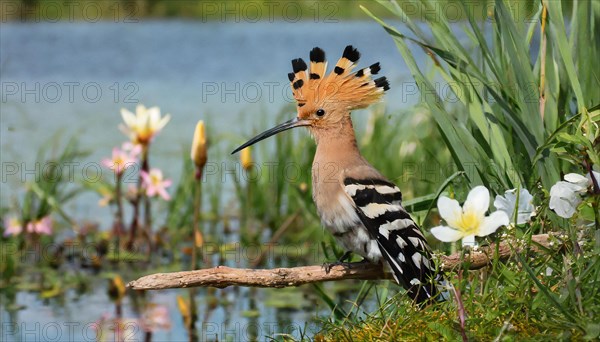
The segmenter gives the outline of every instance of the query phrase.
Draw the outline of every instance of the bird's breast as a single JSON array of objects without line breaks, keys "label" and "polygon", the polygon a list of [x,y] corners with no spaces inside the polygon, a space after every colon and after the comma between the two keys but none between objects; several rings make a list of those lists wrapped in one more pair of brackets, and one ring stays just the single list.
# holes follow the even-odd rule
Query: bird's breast
[{"label": "bird's breast", "polygon": [[345,194],[339,192],[336,194],[329,194],[324,197],[316,198],[315,201],[319,215],[324,226],[328,228],[334,235],[345,233],[349,229],[357,225],[362,224],[351,201]]}]

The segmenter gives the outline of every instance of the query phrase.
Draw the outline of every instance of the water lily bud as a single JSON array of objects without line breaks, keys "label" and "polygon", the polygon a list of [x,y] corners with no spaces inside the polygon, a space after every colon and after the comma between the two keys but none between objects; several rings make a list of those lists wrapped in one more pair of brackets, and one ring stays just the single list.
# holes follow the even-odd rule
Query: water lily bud
[{"label": "water lily bud", "polygon": [[197,230],[195,230],[194,234],[194,238],[196,247],[201,248],[202,248],[203,244],[204,241],[203,236],[201,232]]},{"label": "water lily bud", "polygon": [[253,162],[252,158],[251,149],[250,147],[247,147],[241,151],[240,158],[241,163],[242,167],[246,170],[249,170],[252,166]]},{"label": "water lily bud", "polygon": [[178,308],[184,320],[186,326],[190,326],[191,316],[190,309],[187,302],[186,301],[182,296],[178,295],[176,296],[177,304]]},{"label": "water lily bud", "polygon": [[195,165],[199,168],[203,168],[207,161],[207,151],[206,140],[205,127],[204,123],[201,119],[197,124],[195,130],[191,152],[191,158]]},{"label": "water lily bud", "polygon": [[110,281],[109,286],[108,294],[109,292],[109,297],[117,301],[119,301],[125,296],[126,292],[126,288],[124,283],[122,279],[119,275],[117,275]]}]

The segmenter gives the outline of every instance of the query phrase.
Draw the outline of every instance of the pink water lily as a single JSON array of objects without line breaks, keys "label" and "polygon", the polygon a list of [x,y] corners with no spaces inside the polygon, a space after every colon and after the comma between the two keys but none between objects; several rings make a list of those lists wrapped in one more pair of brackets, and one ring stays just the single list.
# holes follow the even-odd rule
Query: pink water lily
[{"label": "pink water lily", "polygon": [[140,145],[125,142],[120,149],[116,147],[113,149],[111,158],[106,158],[102,160],[102,165],[114,171],[118,175],[122,174],[125,170],[127,168],[137,163],[139,154],[140,154],[142,149]]},{"label": "pink water lily", "polygon": [[159,169],[153,168],[149,172],[141,171],[140,173],[147,196],[152,197],[157,195],[161,196],[165,200],[170,200],[170,196],[165,189],[170,186],[173,182],[169,179],[164,179],[162,171]]},{"label": "pink water lily", "polygon": [[51,235],[52,233],[52,221],[49,215],[42,218],[29,222],[26,227],[27,232],[30,233],[34,233],[42,235]]},{"label": "pink water lily", "polygon": [[9,217],[11,218],[5,218],[4,223],[4,229],[5,227],[4,234],[3,232],[4,237],[11,236],[15,236],[19,235],[22,231],[22,223],[18,219],[14,217]]},{"label": "pink water lily", "polygon": [[171,327],[171,322],[168,309],[165,305],[161,305],[150,303],[148,307],[143,314],[141,318],[142,328],[146,331],[154,332],[158,330],[169,330]]}]

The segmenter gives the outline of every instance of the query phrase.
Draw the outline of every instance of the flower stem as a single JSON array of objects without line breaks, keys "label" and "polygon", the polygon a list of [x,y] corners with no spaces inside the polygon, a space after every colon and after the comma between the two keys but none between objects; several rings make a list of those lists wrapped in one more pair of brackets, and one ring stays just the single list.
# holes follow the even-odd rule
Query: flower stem
[{"label": "flower stem", "polygon": [[[594,211],[595,228],[597,232],[600,231],[600,203],[599,205],[600,197],[600,186],[599,184],[600,180],[596,179],[592,167],[591,163],[588,156],[585,160],[585,164],[587,171],[590,176],[592,183],[592,195],[593,193],[592,207]],[[600,250],[600,240],[596,239],[596,248]]]},{"label": "flower stem", "polygon": [[[144,223],[143,227],[147,240],[148,245],[148,249],[151,256],[152,246],[152,240],[151,236],[152,228],[151,226],[152,224],[151,207],[150,198],[143,192],[142,196],[144,204]],[[145,146],[143,150],[142,159],[142,163],[141,170],[147,173],[149,171],[148,146]],[[141,174],[140,177],[141,180]]]},{"label": "flower stem", "polygon": [[[133,210],[132,218],[130,226],[130,235],[126,246],[127,250],[131,250],[133,248],[133,244],[135,237],[135,233],[136,233],[139,222],[138,217],[139,219],[139,205],[140,199],[139,193],[132,202]],[[137,187],[138,194],[140,190],[139,184]]]},{"label": "flower stem", "polygon": [[[142,200],[147,198],[142,190],[142,177],[140,172],[138,178],[136,192],[136,196],[133,202],[133,214],[131,223],[130,228],[130,235],[126,247],[128,250],[132,250],[137,235],[137,231],[139,226],[140,204]],[[141,171],[146,171],[147,173],[148,167],[148,151],[147,146],[143,146],[142,153],[142,160]]]},{"label": "flower stem", "polygon": [[122,193],[121,189],[122,185],[122,174],[118,173],[116,175],[115,196],[116,208],[115,221],[113,225],[113,234],[116,240],[115,241],[116,246],[115,251],[118,251],[120,244],[120,237],[123,233],[123,216]]},{"label": "flower stem", "polygon": [[[197,167],[195,174],[195,186],[194,201],[193,220],[192,243],[191,270],[195,270],[197,266],[198,249],[196,237],[200,232],[200,216],[202,203],[202,199],[201,195],[202,191],[202,167]],[[195,300],[196,294],[196,289],[191,287],[189,291],[190,301],[190,324],[188,328],[189,332],[189,340],[194,341],[198,340],[195,328],[195,323],[197,319],[197,309]]]},{"label": "flower stem", "polygon": [[463,249],[460,251],[461,267],[458,271],[458,279],[457,286],[452,286],[457,304],[458,310],[459,326],[461,335],[463,342],[467,342],[468,338],[466,334],[465,324],[466,318],[466,312],[462,298],[461,287],[463,286],[462,284],[464,268],[465,262],[464,264],[466,253],[470,253],[470,249],[468,250]]},{"label": "flower stem", "polygon": [[466,314],[464,306],[462,299],[460,287],[462,282],[463,270],[462,267],[458,272],[458,287],[454,287],[455,297],[457,302],[458,308],[458,313],[460,325],[460,331],[463,342],[467,342],[468,340],[465,329],[465,318]]},{"label": "flower stem", "polygon": [[201,195],[202,189],[202,184],[201,180],[202,176],[202,168],[196,168],[195,179],[195,189],[194,198],[193,223],[192,242],[193,240],[192,255],[191,270],[195,270],[197,267],[197,252],[196,237],[200,230],[200,215],[202,203],[202,199]]}]

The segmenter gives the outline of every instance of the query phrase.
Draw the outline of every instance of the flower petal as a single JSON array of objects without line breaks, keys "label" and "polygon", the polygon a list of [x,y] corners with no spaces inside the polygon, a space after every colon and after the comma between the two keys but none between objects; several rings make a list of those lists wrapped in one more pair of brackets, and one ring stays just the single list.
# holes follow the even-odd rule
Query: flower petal
[{"label": "flower petal", "polygon": [[16,218],[12,217],[4,220],[4,224],[5,230],[3,236],[6,237],[11,235],[15,236],[20,234],[22,231],[22,224]]},{"label": "flower petal", "polygon": [[517,202],[518,200],[517,217],[516,224],[523,224],[527,222],[534,213],[534,208],[532,204],[533,197],[527,189],[520,189],[517,199],[516,189],[506,191],[504,196],[496,196],[494,203],[494,206],[499,210],[505,212],[511,221],[515,219],[515,207],[517,207]]},{"label": "flower petal", "polygon": [[152,183],[151,178],[148,172],[147,172],[143,170],[141,172],[140,170],[140,175],[144,183],[147,185]]},{"label": "flower petal", "polygon": [[577,192],[582,188],[575,184],[563,181],[560,181],[551,187],[550,194],[551,198],[552,197],[571,198],[576,195],[576,191]]},{"label": "flower petal", "polygon": [[533,205],[533,197],[527,189],[521,189],[519,196],[518,212],[517,217],[517,224],[523,224],[530,220],[530,219],[535,213],[535,208]]},{"label": "flower petal", "polygon": [[573,173],[569,173],[564,176],[564,178],[567,182],[579,185],[583,187],[587,187],[588,183],[588,179],[586,177],[579,174]]},{"label": "flower petal", "polygon": [[439,226],[435,227],[430,230],[434,237],[441,241],[446,242],[452,242],[457,241],[463,237],[463,233],[461,231],[445,226]]},{"label": "flower petal", "polygon": [[465,236],[462,240],[462,244],[463,248],[464,246],[475,247],[477,244],[475,240],[475,236],[473,235],[467,235],[469,236]]},{"label": "flower petal", "polygon": [[140,104],[139,103],[136,107],[136,113],[137,119],[138,121],[142,120],[142,122],[147,120],[148,115],[148,111],[144,105]]},{"label": "flower petal", "polygon": [[157,189],[158,194],[165,200],[168,201],[171,199],[169,194],[168,193],[165,189],[164,187],[161,187]]},{"label": "flower petal", "polygon": [[171,118],[170,114],[167,114],[156,123],[154,129],[155,131],[159,131],[163,129],[170,120]]},{"label": "flower petal", "polygon": [[26,228],[27,233],[35,233],[35,224],[31,221],[27,223]]},{"label": "flower petal", "polygon": [[51,235],[52,233],[52,221],[50,217],[46,216],[37,222],[36,227],[38,235],[39,234]]},{"label": "flower petal", "polygon": [[494,203],[493,203],[495,208],[499,210],[502,210],[508,213],[512,212],[514,209],[515,203],[510,201],[508,197],[508,191],[505,195],[505,197],[498,195],[495,198]]},{"label": "flower petal", "polygon": [[451,226],[456,227],[457,223],[460,219],[462,214],[462,209],[457,201],[449,198],[445,196],[440,196],[437,203],[438,210],[441,217]]},{"label": "flower petal", "polygon": [[157,194],[158,190],[156,186],[152,185],[147,185],[146,193],[148,197],[153,197]]},{"label": "flower petal", "polygon": [[160,108],[156,106],[152,107],[151,107],[146,110],[147,118],[151,126],[152,125],[153,126],[157,124],[160,119]]},{"label": "flower petal", "polygon": [[489,235],[493,233],[501,226],[505,226],[509,224],[509,218],[507,214],[503,211],[497,211],[484,218],[483,222],[482,222],[476,235],[481,237]]},{"label": "flower petal", "polygon": [[104,158],[101,162],[102,165],[109,169],[113,169],[114,165],[114,163],[112,159]]},{"label": "flower petal", "polygon": [[580,186],[569,182],[560,181],[551,187],[550,196],[549,208],[555,211],[558,216],[565,218],[571,218],[575,212],[577,207],[581,201],[581,199],[578,194],[581,188]]},{"label": "flower petal", "polygon": [[519,195],[519,208],[525,208],[531,206],[532,206],[533,197],[529,192],[527,189],[521,189]]},{"label": "flower petal", "polygon": [[128,110],[124,108],[122,108],[121,111],[121,115],[127,127],[135,127],[136,125],[136,117],[133,113]]},{"label": "flower petal", "polygon": [[484,186],[475,186],[469,193],[463,207],[463,212],[472,212],[476,213],[480,215],[484,215],[489,208],[489,190]]},{"label": "flower petal", "polygon": [[154,168],[150,170],[150,176],[155,178],[159,180],[162,180],[163,178],[162,170],[155,168]]}]

